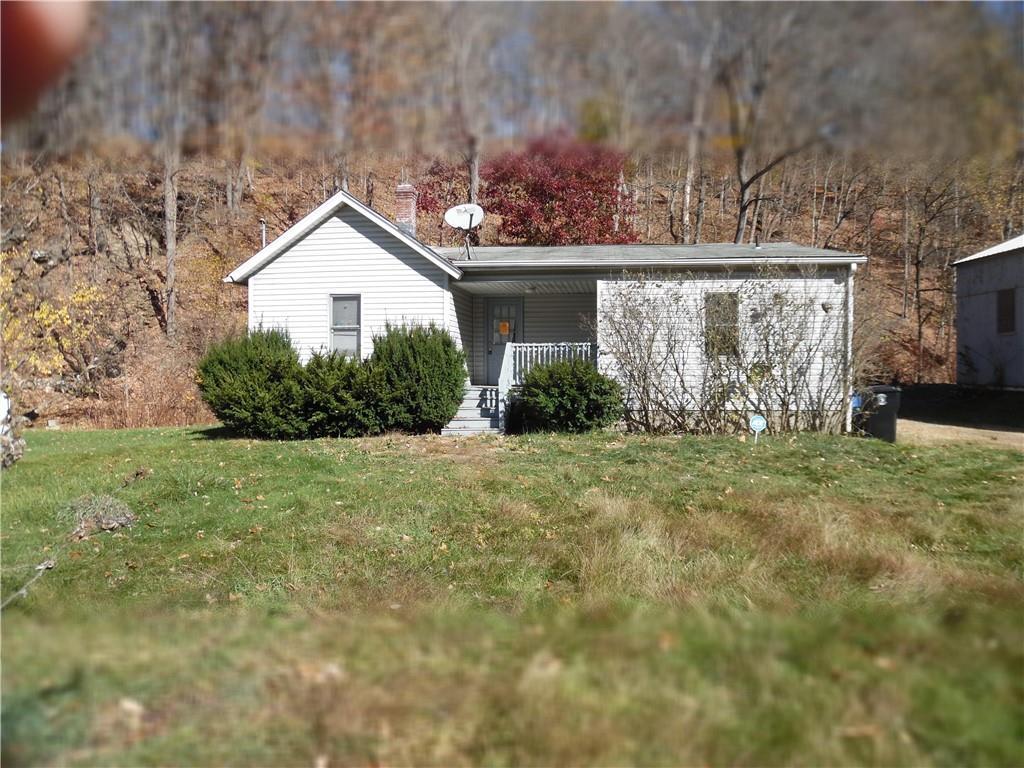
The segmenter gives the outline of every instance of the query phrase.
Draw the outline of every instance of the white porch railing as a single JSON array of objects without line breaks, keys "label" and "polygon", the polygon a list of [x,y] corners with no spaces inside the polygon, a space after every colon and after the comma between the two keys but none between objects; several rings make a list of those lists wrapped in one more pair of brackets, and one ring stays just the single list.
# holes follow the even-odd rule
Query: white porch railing
[{"label": "white porch railing", "polygon": [[597,345],[589,342],[557,342],[553,343],[506,343],[498,381],[498,406],[500,423],[504,429],[506,407],[509,393],[513,387],[520,386],[529,370],[535,366],[574,360],[585,360],[596,366],[597,362]]}]

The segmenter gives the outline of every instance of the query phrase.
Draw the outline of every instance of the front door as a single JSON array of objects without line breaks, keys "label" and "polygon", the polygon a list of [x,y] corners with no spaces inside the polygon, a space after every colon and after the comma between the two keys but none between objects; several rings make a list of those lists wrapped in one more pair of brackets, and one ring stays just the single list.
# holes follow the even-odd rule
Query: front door
[{"label": "front door", "polygon": [[522,324],[523,320],[523,300],[520,296],[509,298],[492,298],[487,301],[486,319],[487,325],[487,385],[497,385],[507,343],[523,342]]}]

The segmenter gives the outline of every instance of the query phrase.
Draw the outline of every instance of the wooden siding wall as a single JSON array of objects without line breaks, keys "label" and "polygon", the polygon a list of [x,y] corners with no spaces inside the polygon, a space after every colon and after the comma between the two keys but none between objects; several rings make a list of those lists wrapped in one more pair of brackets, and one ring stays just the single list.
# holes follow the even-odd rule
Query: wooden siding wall
[{"label": "wooden siding wall", "polygon": [[455,315],[444,272],[408,246],[349,209],[343,208],[307,236],[296,243],[249,280],[249,327],[285,328],[304,362],[316,349],[329,349],[330,299],[331,295],[359,295],[361,299],[361,353],[364,357],[372,353],[372,336],[383,331],[387,323],[435,323],[448,328],[449,315]]},{"label": "wooden siding wall", "polygon": [[473,296],[457,287],[454,281],[450,281],[450,293],[452,317],[449,328],[453,336],[461,345],[467,356],[467,367],[471,376],[474,368],[474,362],[473,358],[475,347],[474,341],[476,334],[473,322]]},{"label": "wooden siding wall", "polygon": [[[831,391],[838,380],[841,393],[845,366],[846,283],[848,272],[838,272],[808,276],[798,274],[767,278],[756,278],[750,275],[704,276],[682,280],[663,279],[646,281],[641,288],[645,291],[658,292],[678,291],[682,304],[674,327],[678,332],[680,323],[688,323],[703,312],[704,294],[712,292],[740,292],[740,339],[750,341],[749,326],[752,316],[758,309],[750,293],[769,300],[773,292],[785,294],[788,304],[796,306],[806,301],[811,303],[810,309],[793,312],[809,312],[811,325],[806,335],[816,346],[817,353],[806,374],[806,386],[811,392]],[[689,386],[698,389],[704,367],[702,327],[683,329],[681,338],[691,335],[686,341],[684,375]],[[598,280],[597,295],[599,324],[604,308],[614,302],[617,289],[638,289],[639,283],[629,280]],[[617,373],[615,360],[607,350],[607,343],[598,327],[599,369],[613,377]],[[752,280],[759,280],[756,290],[751,290]],[[829,312],[824,311],[823,304],[829,305]]]},{"label": "wooden siding wall", "polygon": [[596,311],[596,293],[589,294],[547,294],[527,295],[524,300],[525,342],[536,343],[559,342],[584,342],[596,340],[592,327]]},{"label": "wooden siding wall", "polygon": [[471,362],[470,376],[473,383],[486,383],[486,346],[487,330],[484,323],[485,301],[483,297],[473,295],[472,300],[472,326],[474,330],[471,353],[467,355]]}]

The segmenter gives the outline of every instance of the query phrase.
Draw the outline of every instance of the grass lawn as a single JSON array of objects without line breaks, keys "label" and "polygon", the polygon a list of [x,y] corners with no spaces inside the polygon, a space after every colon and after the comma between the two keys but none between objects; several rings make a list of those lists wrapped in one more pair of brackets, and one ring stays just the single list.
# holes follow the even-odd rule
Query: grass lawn
[{"label": "grass lawn", "polygon": [[[726,438],[652,439],[614,435],[472,439],[390,438],[282,443],[218,438],[214,430],[30,432],[27,456],[2,477],[2,594],[16,590],[48,556],[58,564],[3,614],[3,764],[128,765],[577,765],[1023,765],[1024,748],[1024,454],[981,447],[912,448],[865,440],[812,436],[748,443]],[[140,519],[132,529],[69,542],[66,504],[86,493],[108,493],[128,503]]]}]

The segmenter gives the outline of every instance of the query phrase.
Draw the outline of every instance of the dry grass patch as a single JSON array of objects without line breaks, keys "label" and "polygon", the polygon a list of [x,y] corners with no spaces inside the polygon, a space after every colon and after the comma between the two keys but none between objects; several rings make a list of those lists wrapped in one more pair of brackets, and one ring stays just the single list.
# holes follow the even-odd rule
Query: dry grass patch
[{"label": "dry grass patch", "polygon": [[576,547],[576,568],[580,590],[588,601],[603,602],[630,595],[663,601],[678,593],[679,583],[675,567],[680,554],[660,512],[646,501],[613,496],[599,489],[592,489],[583,496],[581,507],[591,516]]},{"label": "dry grass patch", "polygon": [[[287,443],[205,439],[199,432],[33,433],[26,457],[4,477],[4,556],[30,568],[63,531],[52,517],[69,500],[87,493],[111,493],[140,517],[133,529],[84,541],[4,616],[3,764],[199,765],[490,764],[690,765],[1023,764],[1019,738],[1022,580],[1020,461],[1013,453],[966,448],[953,452],[805,435],[752,447],[734,440],[532,435],[514,439],[381,438]],[[145,480],[122,486],[124,470],[141,464],[154,470]],[[21,583],[11,566],[3,574],[7,594]],[[130,719],[122,733],[119,702],[127,697]]]}]

